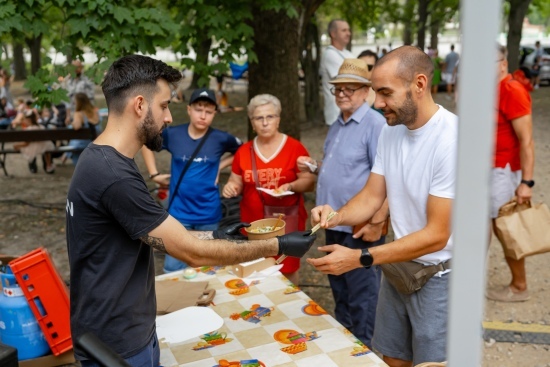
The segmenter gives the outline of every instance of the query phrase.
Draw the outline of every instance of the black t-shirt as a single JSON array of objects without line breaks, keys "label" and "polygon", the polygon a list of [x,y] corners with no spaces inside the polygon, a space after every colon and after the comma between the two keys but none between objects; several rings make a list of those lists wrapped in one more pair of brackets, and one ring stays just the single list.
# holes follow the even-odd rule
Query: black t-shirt
[{"label": "black t-shirt", "polygon": [[[154,265],[152,248],[138,240],[160,225],[169,215],[152,198],[134,160],[124,156],[111,147],[92,144],[81,154],[69,188],[66,211],[67,239],[70,269],[71,326],[73,341],[87,331],[91,332],[124,358],[134,355],[149,342],[155,331],[156,305],[154,283]],[[75,345],[75,354],[78,360],[88,359],[87,355]]]}]

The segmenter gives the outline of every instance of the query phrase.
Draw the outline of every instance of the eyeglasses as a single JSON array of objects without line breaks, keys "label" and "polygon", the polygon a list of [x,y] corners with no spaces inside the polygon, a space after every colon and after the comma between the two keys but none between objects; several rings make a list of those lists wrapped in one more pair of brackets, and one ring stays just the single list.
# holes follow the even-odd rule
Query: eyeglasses
[{"label": "eyeglasses", "polygon": [[276,115],[268,115],[266,116],[256,116],[252,117],[252,120],[256,122],[263,122],[264,120],[264,119],[269,123],[273,121],[280,116]]},{"label": "eyeglasses", "polygon": [[372,70],[374,66],[374,64],[367,64],[368,70],[368,71],[372,71]]},{"label": "eyeglasses", "polygon": [[342,88],[332,87],[330,90],[330,91],[333,95],[338,96],[342,93],[347,97],[351,97],[354,93],[356,91],[365,87],[364,85],[355,89],[347,88]]}]

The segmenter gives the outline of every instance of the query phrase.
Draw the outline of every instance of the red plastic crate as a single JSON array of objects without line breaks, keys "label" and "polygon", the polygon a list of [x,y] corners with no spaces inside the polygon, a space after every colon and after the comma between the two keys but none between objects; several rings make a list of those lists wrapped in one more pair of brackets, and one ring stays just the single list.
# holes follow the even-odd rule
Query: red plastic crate
[{"label": "red plastic crate", "polygon": [[[57,356],[71,349],[73,344],[70,329],[70,308],[68,291],[57,270],[53,264],[47,250],[43,248],[39,248],[10,262],[9,264],[23,292],[54,355]],[[38,308],[35,302],[38,299],[43,307],[44,315]]]}]

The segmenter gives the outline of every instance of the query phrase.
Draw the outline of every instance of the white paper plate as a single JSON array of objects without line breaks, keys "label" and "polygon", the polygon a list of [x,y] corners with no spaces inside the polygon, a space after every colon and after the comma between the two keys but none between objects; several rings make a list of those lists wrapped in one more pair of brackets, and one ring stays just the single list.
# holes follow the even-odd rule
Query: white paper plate
[{"label": "white paper plate", "polygon": [[285,196],[292,195],[295,193],[291,191],[287,191],[281,192],[279,193],[272,189],[267,189],[259,187],[257,189],[266,193],[274,197],[280,197]]},{"label": "white paper plate", "polygon": [[208,307],[203,307],[191,306],[171,313],[166,315],[156,317],[156,330],[159,341],[164,339],[164,341],[170,344],[177,344],[185,341],[219,329],[223,326],[224,322],[222,318],[214,311]]}]

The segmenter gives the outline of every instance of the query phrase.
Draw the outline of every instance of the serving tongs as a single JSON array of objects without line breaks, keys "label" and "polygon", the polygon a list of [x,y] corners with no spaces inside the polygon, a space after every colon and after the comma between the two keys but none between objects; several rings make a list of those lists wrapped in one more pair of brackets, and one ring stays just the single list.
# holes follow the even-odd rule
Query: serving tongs
[{"label": "serving tongs", "polygon": [[[310,236],[312,235],[321,228],[321,223],[319,222],[318,224],[314,226],[311,230]],[[279,264],[288,256],[283,254],[283,255],[279,257],[276,261],[276,264]],[[327,222],[331,220],[334,216],[338,214],[337,212],[331,212],[327,217]]]}]

